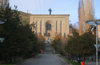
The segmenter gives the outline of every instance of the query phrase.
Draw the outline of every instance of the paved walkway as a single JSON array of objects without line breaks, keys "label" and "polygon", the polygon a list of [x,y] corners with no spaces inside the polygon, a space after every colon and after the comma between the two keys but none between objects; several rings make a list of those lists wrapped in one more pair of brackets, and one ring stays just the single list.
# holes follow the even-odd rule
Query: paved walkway
[{"label": "paved walkway", "polygon": [[[85,65],[96,65],[96,62],[85,62]],[[99,64],[100,65],[100,61]]]},{"label": "paved walkway", "polygon": [[17,65],[68,65],[70,64],[66,63],[65,59],[64,61],[63,58],[60,57],[59,54],[41,54],[35,58],[32,58],[24,61],[24,62],[16,64]]}]

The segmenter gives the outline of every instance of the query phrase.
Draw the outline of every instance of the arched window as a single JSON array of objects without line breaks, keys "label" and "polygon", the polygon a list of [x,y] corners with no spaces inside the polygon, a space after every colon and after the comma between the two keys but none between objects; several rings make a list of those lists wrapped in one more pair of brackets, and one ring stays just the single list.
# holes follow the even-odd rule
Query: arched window
[{"label": "arched window", "polygon": [[46,22],[46,30],[51,30],[51,24],[48,22]]}]

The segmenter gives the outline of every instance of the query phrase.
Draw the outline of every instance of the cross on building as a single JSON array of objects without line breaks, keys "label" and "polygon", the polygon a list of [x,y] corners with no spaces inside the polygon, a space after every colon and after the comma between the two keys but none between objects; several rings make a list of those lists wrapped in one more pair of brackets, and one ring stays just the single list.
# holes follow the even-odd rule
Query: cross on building
[{"label": "cross on building", "polygon": [[52,9],[50,9],[52,8],[48,9],[49,13],[49,15],[51,15]]}]

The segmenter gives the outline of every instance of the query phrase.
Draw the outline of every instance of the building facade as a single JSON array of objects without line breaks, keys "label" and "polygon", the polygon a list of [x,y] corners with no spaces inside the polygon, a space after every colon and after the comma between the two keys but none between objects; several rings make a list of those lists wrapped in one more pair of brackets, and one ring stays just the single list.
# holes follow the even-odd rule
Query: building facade
[{"label": "building facade", "polygon": [[53,40],[54,39],[56,35],[58,35],[62,37],[66,37],[69,33],[69,15],[34,15],[30,16],[30,24],[34,24],[32,28],[33,30],[33,32],[34,30],[37,35],[41,35],[45,37],[47,41],[48,40]]}]

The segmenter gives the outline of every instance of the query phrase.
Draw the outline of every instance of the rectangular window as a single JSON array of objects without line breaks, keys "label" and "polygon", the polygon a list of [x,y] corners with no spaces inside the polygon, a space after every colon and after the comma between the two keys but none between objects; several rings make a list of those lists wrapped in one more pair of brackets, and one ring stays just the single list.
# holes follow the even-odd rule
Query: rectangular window
[{"label": "rectangular window", "polygon": [[51,24],[46,24],[46,30],[51,30]]}]

